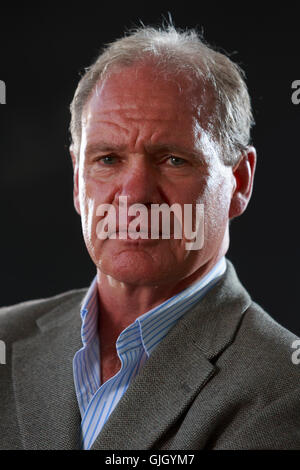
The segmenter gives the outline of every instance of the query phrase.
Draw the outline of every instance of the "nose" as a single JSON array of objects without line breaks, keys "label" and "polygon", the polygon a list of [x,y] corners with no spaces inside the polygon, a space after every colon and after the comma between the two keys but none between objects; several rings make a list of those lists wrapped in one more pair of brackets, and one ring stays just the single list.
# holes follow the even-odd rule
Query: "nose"
[{"label": "nose", "polygon": [[122,180],[120,183],[120,191],[118,196],[126,196],[128,205],[137,204],[135,203],[147,205],[148,209],[151,203],[160,203],[162,200],[160,189],[159,173],[152,164],[148,161],[146,156],[137,155],[134,159],[130,165],[129,163],[127,170],[122,176]]}]

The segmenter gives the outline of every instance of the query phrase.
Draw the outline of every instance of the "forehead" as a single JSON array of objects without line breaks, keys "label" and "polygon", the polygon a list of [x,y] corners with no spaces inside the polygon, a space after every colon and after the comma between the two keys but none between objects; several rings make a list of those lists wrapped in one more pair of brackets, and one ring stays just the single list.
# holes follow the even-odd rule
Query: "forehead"
[{"label": "forehead", "polygon": [[105,133],[107,137],[111,136],[114,140],[134,139],[137,134],[141,140],[170,139],[192,144],[193,140],[200,138],[194,134],[205,127],[205,121],[207,121],[208,111],[211,107],[211,97],[200,88],[196,88],[183,74],[176,74],[162,75],[157,68],[150,65],[143,64],[141,65],[114,69],[112,73],[102,81],[98,82],[92,94],[83,111],[82,118],[82,144],[99,139],[101,135]]},{"label": "forehead", "polygon": [[177,76],[173,74],[166,76],[161,73],[158,68],[147,64],[143,65],[119,68],[113,69],[110,75],[101,82],[98,83],[90,101],[90,105],[96,105],[101,103],[102,110],[109,109],[113,100],[118,104],[138,107],[144,103],[153,108],[157,107],[162,109],[168,107],[172,107],[186,103],[196,102],[195,97],[191,92],[191,86],[182,74]]},{"label": "forehead", "polygon": [[114,68],[110,74],[102,81],[98,82],[90,98],[83,111],[83,123],[87,121],[89,114],[107,113],[120,110],[125,108],[129,111],[141,113],[145,116],[150,113],[154,117],[163,113],[163,116],[167,115],[178,110],[185,114],[194,113],[200,114],[200,111],[204,112],[210,105],[211,99],[208,94],[203,92],[202,86],[195,87],[192,81],[181,73],[176,74],[170,71],[168,75],[162,73],[157,66],[149,64],[141,64],[128,67]]}]

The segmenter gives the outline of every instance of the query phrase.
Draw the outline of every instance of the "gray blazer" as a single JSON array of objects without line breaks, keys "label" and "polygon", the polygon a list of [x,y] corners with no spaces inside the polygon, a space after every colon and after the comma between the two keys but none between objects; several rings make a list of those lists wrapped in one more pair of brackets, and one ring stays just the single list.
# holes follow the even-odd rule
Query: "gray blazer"
[{"label": "gray blazer", "polygon": [[[239,281],[231,263],[227,260],[227,273],[200,302],[181,318],[155,350],[139,374],[130,385],[94,443],[93,448],[110,450],[133,449],[191,450],[202,449],[300,449],[300,365],[294,365],[291,358],[293,350],[291,346],[296,337],[278,324],[253,301]],[[0,449],[78,449],[78,435],[80,416],[74,389],[72,362],[75,352],[81,347],[80,328],[80,304],[87,289],[71,291],[48,299],[31,301],[0,309],[0,337],[6,344],[6,364],[0,365]]]}]

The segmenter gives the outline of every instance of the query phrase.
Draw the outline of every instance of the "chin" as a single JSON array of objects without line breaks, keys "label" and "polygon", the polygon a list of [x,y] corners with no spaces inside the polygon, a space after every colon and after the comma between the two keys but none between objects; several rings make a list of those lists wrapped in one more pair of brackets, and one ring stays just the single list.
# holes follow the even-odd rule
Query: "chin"
[{"label": "chin", "polygon": [[173,271],[169,264],[168,268],[167,268],[147,254],[138,252],[129,254],[124,252],[117,255],[106,257],[102,257],[96,266],[100,269],[100,271],[116,280],[127,284],[142,285],[155,285],[158,283],[163,283],[165,279],[169,279]]}]

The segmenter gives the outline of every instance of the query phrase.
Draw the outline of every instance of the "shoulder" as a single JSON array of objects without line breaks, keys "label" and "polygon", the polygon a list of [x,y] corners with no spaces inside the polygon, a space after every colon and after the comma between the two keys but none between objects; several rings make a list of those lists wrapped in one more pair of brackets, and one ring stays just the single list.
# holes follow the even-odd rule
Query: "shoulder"
[{"label": "shoulder", "polygon": [[35,299],[0,308],[0,330],[3,337],[19,336],[19,332],[23,335],[35,328],[36,328],[36,321],[46,314],[58,308],[65,310],[70,309],[76,304],[80,304],[88,288],[81,288],[68,291],[46,298]]},{"label": "shoulder", "polygon": [[288,330],[277,322],[260,306],[253,301],[244,315],[239,332],[240,337],[242,337],[244,343],[249,345],[252,344],[260,355],[274,359],[278,356],[282,357],[282,353],[288,349],[290,352],[292,343],[299,338],[295,334]]},{"label": "shoulder", "polygon": [[221,312],[225,319],[221,324],[222,328],[226,329],[228,320],[230,324],[230,312],[238,311],[236,329],[227,349],[224,350],[224,358],[227,364],[235,364],[237,376],[242,377],[245,383],[257,384],[267,388],[267,394],[271,392],[271,388],[279,393],[292,388],[300,386],[300,364],[295,364],[294,358],[299,339],[296,335],[281,325],[267,312],[251,298],[245,287],[241,283],[232,264],[227,259],[227,273],[224,281],[218,292],[222,308]]},{"label": "shoulder", "polygon": [[[256,303],[252,302],[244,313],[234,340],[217,360],[216,365],[219,372],[219,380],[209,391],[216,401],[219,409],[223,409],[226,416],[231,415],[231,420],[216,440],[214,449],[299,449],[300,443],[299,421],[300,405],[300,364],[293,360],[295,350],[293,346],[299,338],[279,324]],[[220,413],[220,420],[223,426],[224,414]]]},{"label": "shoulder", "polygon": [[299,338],[294,334],[279,324],[262,308],[253,301],[244,313],[241,323],[232,346],[228,348],[228,358],[234,355],[237,365],[238,375],[244,379],[249,386],[254,386],[271,399],[296,389],[300,390],[300,366],[294,361],[295,353],[295,348],[300,346]]}]

